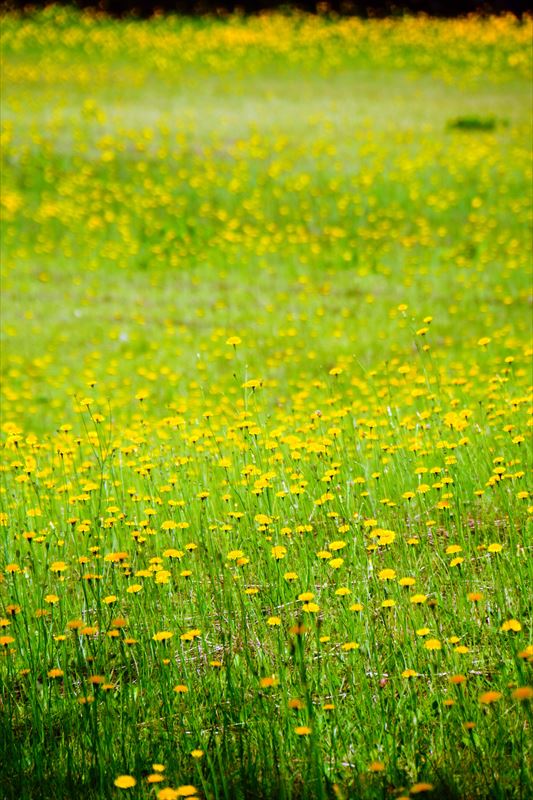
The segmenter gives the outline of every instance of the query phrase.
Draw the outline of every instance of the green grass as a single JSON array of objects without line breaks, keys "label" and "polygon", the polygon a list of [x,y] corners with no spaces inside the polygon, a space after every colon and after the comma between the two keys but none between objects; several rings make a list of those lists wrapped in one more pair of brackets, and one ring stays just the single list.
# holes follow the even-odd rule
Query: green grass
[{"label": "green grass", "polygon": [[[247,19],[115,21],[52,8],[29,16],[6,15],[2,21],[2,453],[0,565],[0,785],[3,798],[154,797],[192,796],[225,798],[525,798],[530,795],[531,533],[531,241],[530,19],[360,21],[277,15]],[[134,777],[135,787],[115,786],[118,776]]]}]

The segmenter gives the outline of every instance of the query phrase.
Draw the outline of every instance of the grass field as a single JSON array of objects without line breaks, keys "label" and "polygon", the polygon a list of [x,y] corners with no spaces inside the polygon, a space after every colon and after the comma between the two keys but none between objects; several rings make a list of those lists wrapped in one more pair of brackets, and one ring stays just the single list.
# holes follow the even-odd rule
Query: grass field
[{"label": "grass field", "polygon": [[531,765],[531,461],[531,19],[520,24],[510,17],[441,21],[419,18],[365,21],[273,15],[248,19],[117,21],[52,8],[24,17],[5,15],[2,21],[2,442],[0,566],[0,794],[3,800],[106,798],[297,800],[368,798],[529,798],[533,792]]}]

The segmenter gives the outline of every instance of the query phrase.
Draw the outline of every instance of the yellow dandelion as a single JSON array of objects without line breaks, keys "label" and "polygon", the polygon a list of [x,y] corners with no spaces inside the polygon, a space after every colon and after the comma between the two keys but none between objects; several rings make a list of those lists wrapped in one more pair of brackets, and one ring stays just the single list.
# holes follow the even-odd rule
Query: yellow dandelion
[{"label": "yellow dandelion", "polygon": [[410,789],[410,794],[420,794],[426,792],[431,792],[435,787],[430,783],[424,782],[420,782],[414,784]]},{"label": "yellow dandelion", "polygon": [[523,687],[519,687],[514,690],[512,694],[513,698],[521,701],[525,701],[533,699],[533,688],[529,686],[525,686]]},{"label": "yellow dandelion", "polygon": [[119,775],[114,781],[114,785],[121,789],[126,789],[134,787],[136,784],[136,779],[129,775]]},{"label": "yellow dandelion", "polygon": [[163,642],[171,639],[174,635],[174,633],[170,631],[159,631],[153,635],[152,639],[157,642]]},{"label": "yellow dandelion", "polygon": [[518,620],[514,619],[509,619],[502,624],[500,630],[505,632],[508,631],[518,632],[522,630],[522,625]]},{"label": "yellow dandelion", "polygon": [[489,690],[481,694],[478,701],[482,704],[487,705],[491,704],[500,700],[502,696],[501,692],[493,690]]}]

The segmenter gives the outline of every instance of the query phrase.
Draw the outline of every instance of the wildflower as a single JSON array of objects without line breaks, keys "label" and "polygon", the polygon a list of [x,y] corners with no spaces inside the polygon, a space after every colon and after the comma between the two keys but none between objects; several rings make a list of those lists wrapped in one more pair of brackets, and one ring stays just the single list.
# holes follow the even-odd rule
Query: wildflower
[{"label": "wildflower", "polygon": [[525,686],[523,687],[519,687],[514,690],[512,694],[513,698],[522,701],[530,700],[533,699],[533,688],[529,686]]},{"label": "wildflower", "polygon": [[437,639],[430,639],[425,641],[424,646],[427,650],[438,650],[442,649],[442,647],[441,642]]},{"label": "wildflower", "polygon": [[122,789],[126,789],[134,787],[136,784],[136,779],[129,775],[119,775],[114,781],[114,785]]},{"label": "wildflower", "polygon": [[260,679],[260,684],[261,688],[268,688],[275,687],[278,683],[278,679],[274,676],[268,676]]},{"label": "wildflower", "polygon": [[423,782],[419,782],[414,784],[410,789],[410,794],[420,794],[426,792],[431,792],[435,787],[430,783]]},{"label": "wildflower", "polygon": [[306,736],[311,734],[312,733],[312,729],[310,727],[306,726],[297,726],[295,729],[295,733],[299,736]]},{"label": "wildflower", "polygon": [[155,633],[152,638],[154,641],[159,642],[167,641],[173,637],[174,633],[170,631],[160,631],[156,633]]},{"label": "wildflower", "polygon": [[478,701],[482,704],[491,704],[501,699],[502,693],[494,690],[490,690],[481,694]]},{"label": "wildflower", "polygon": [[199,638],[201,635],[201,629],[191,629],[180,636],[180,641],[192,641],[196,638]]},{"label": "wildflower", "polygon": [[289,709],[298,710],[302,710],[305,706],[304,702],[301,699],[297,698],[293,698],[289,699],[288,704]]},{"label": "wildflower", "polygon": [[449,677],[449,682],[455,685],[458,685],[463,683],[467,681],[466,676],[465,676],[461,674],[457,674]]},{"label": "wildflower", "polygon": [[427,598],[427,596],[423,594],[415,594],[410,597],[410,602],[413,604],[422,604],[426,602]]},{"label": "wildflower", "polygon": [[48,677],[53,679],[56,678],[63,677],[64,673],[63,669],[57,668],[53,668],[48,671]]},{"label": "wildflower", "polygon": [[509,619],[502,624],[500,630],[505,632],[509,631],[518,632],[522,630],[522,625],[518,620],[514,619]]},{"label": "wildflower", "polygon": [[170,787],[166,787],[157,792],[157,796],[158,800],[177,800],[178,796],[178,791]]}]

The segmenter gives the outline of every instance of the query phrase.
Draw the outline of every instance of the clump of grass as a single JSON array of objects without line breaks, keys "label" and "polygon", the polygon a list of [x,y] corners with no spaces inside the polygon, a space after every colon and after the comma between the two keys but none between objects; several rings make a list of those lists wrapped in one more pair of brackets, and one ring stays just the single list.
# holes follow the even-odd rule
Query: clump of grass
[{"label": "clump of grass", "polygon": [[496,117],[492,115],[467,115],[465,116],[459,116],[452,119],[447,122],[447,127],[449,130],[472,131],[477,131],[484,132],[493,131],[499,128],[509,126],[508,120]]}]

